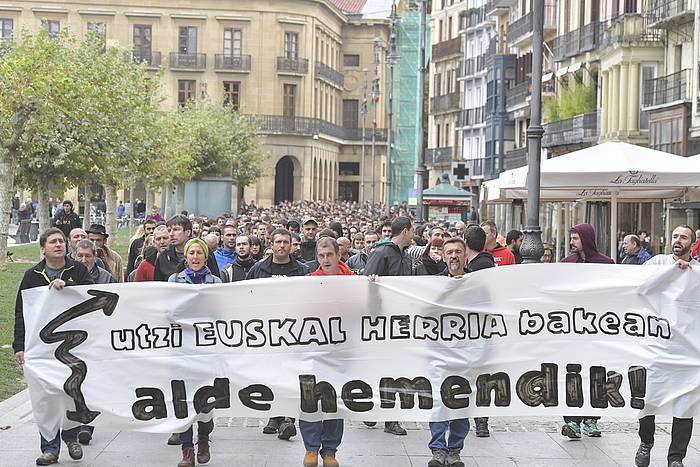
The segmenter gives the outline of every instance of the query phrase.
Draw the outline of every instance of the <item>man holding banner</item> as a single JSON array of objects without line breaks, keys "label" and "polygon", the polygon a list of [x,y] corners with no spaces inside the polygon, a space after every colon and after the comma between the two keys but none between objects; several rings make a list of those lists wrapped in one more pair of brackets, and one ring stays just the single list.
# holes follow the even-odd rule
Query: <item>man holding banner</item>
[{"label": "man holding banner", "polygon": [[[304,467],[317,467],[319,452],[323,460],[323,467],[335,467],[340,466],[335,456],[342,439],[344,424],[343,419],[333,419],[315,422],[310,422],[299,419],[299,426],[306,450],[303,462]],[[314,272],[307,274],[307,276],[354,275],[341,259],[339,246],[336,240],[330,237],[323,237],[316,242],[318,269]]]},{"label": "man holding banner", "polygon": [[[49,285],[49,289],[60,291],[66,286],[93,284],[88,270],[82,263],[69,259],[66,255],[66,238],[60,229],[53,227],[46,230],[39,238],[40,251],[44,259],[35,266],[26,271],[19,288],[16,301],[15,314],[14,340],[13,347],[17,363],[24,365],[25,335],[22,290]],[[44,466],[57,463],[60,450],[60,439],[66,442],[70,457],[76,460],[83,458],[82,448],[78,441],[79,426],[71,429],[59,431],[52,440],[48,440],[41,436],[41,456],[36,459],[36,465]]]},{"label": "man holding banner", "polygon": [[[695,232],[690,226],[682,225],[675,228],[671,238],[673,253],[668,255],[660,254],[646,261],[644,265],[676,265],[682,269],[700,266],[699,262],[692,258],[691,250],[696,240]],[[686,455],[688,445],[692,436],[693,418],[681,418],[673,417],[671,440],[667,458],[669,467],[684,467],[682,462]],[[635,466],[640,467],[649,467],[651,450],[654,443],[655,415],[649,415],[639,419],[639,436],[641,441],[635,457]]]}]

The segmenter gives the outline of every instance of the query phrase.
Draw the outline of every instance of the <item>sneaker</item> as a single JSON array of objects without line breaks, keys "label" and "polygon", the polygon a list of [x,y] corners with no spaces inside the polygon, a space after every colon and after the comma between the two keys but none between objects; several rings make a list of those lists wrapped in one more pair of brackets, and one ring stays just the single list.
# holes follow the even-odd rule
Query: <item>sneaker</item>
[{"label": "sneaker", "polygon": [[579,424],[575,422],[571,421],[563,425],[561,430],[561,434],[568,437],[572,439],[577,439],[581,438],[581,429]]},{"label": "sneaker", "polygon": [[441,467],[445,466],[446,457],[446,453],[441,449],[432,449],[432,455],[433,455],[431,459],[428,463],[428,467]]},{"label": "sneaker", "polygon": [[335,455],[331,454],[327,454],[323,456],[323,467],[339,467],[340,463],[336,460]]},{"label": "sneaker", "polygon": [[180,434],[178,433],[172,433],[167,442],[168,445],[180,445],[181,443],[180,438]]},{"label": "sneaker", "polygon": [[376,426],[377,422],[371,421],[364,421],[363,423],[368,427],[372,427]]},{"label": "sneaker", "polygon": [[85,445],[89,445],[90,442],[92,438],[92,435],[89,430],[81,430],[78,434],[78,440],[80,444]]},{"label": "sneaker", "polygon": [[641,442],[635,456],[635,467],[648,467],[650,464],[650,454],[653,447],[653,443],[647,443]]},{"label": "sneaker", "polygon": [[476,427],[475,428],[475,433],[476,437],[489,437],[490,435],[488,424],[488,418],[484,417],[479,417],[474,419]]},{"label": "sneaker", "polygon": [[186,448],[182,450],[182,460],[178,463],[177,467],[195,467],[194,448]]},{"label": "sneaker", "polygon": [[198,464],[207,464],[210,460],[210,455],[209,436],[202,436],[198,438],[196,459]]},{"label": "sneaker", "polygon": [[266,425],[263,429],[263,433],[266,434],[274,434],[278,432],[281,423],[283,419],[282,417],[274,417],[269,419],[267,424]]},{"label": "sneaker", "polygon": [[675,460],[673,461],[669,461],[668,466],[669,467],[684,467],[684,464],[679,460]]},{"label": "sneaker", "polygon": [[289,419],[285,418],[283,422],[280,424],[278,438],[284,440],[288,440],[297,434],[297,431],[294,423]]},{"label": "sneaker", "polygon": [[310,451],[306,451],[303,461],[303,466],[306,467],[317,467],[318,463],[318,451],[308,450]]},{"label": "sneaker", "polygon": [[40,466],[44,466],[58,463],[58,456],[52,453],[48,452],[44,452],[43,454],[36,459],[36,465]]},{"label": "sneaker", "polygon": [[461,449],[450,449],[447,454],[446,458],[445,465],[451,467],[465,467],[465,464],[461,460],[460,455]]},{"label": "sneaker", "polygon": [[402,436],[407,434],[406,430],[398,423],[400,422],[392,421],[390,422],[385,422],[385,425],[384,432],[396,435]]},{"label": "sneaker", "polygon": [[71,441],[66,443],[67,445],[69,455],[72,459],[77,460],[81,459],[83,456],[82,446],[76,441]]},{"label": "sneaker", "polygon": [[601,437],[601,433],[597,425],[597,419],[586,419],[583,423],[581,430],[586,436],[593,437]]}]

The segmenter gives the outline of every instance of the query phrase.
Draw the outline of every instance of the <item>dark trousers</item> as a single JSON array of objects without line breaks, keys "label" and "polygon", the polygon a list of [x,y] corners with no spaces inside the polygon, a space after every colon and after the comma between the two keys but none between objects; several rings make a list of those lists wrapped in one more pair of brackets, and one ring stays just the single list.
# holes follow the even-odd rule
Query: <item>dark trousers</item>
[{"label": "dark trousers", "polygon": [[[693,423],[693,418],[678,418],[674,417],[672,426],[671,443],[669,447],[667,458],[668,462],[675,461],[682,461],[686,455],[688,445],[692,435]],[[639,421],[639,429],[638,433],[640,438],[643,443],[654,444],[655,421],[655,417],[651,415],[643,417]]]},{"label": "dark trousers", "polygon": [[41,452],[44,453],[48,452],[54,454],[58,456],[60,452],[60,441],[62,438],[64,442],[76,442],[78,434],[80,427],[78,427],[68,430],[63,430],[58,433],[53,440],[47,440],[42,436],[40,434],[40,440]]},{"label": "dark trousers", "polygon": [[328,455],[335,455],[342,440],[344,424],[343,419],[332,419],[328,420],[311,422],[299,420],[299,427],[306,450],[320,452],[321,456]]},{"label": "dark trousers", "polygon": [[[193,428],[191,425],[186,431],[180,434],[180,439],[183,450],[187,448],[194,448],[193,439]],[[212,421],[206,422],[197,422],[198,426],[198,437],[204,437],[209,435],[213,431],[214,425],[213,419]]]},{"label": "dark trousers", "polygon": [[565,423],[574,422],[580,424],[582,423],[584,419],[592,419],[597,420],[601,418],[599,417],[590,416],[584,417],[581,416],[575,417],[564,416],[564,419]]}]

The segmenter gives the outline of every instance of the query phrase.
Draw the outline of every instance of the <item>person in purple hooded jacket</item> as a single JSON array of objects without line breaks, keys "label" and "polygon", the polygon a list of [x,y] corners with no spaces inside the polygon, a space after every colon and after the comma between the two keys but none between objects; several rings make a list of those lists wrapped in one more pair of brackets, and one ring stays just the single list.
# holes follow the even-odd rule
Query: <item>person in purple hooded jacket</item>
[{"label": "person in purple hooded jacket", "polygon": [[[589,224],[583,223],[576,225],[570,229],[570,240],[571,254],[563,259],[562,262],[575,263],[589,263],[616,264],[613,259],[600,253],[597,249],[595,237],[595,229]],[[570,417],[564,416],[565,423],[562,427],[561,434],[570,438],[576,439],[581,437],[581,432],[590,437],[600,437],[601,433],[597,425],[597,421],[600,417]]]}]

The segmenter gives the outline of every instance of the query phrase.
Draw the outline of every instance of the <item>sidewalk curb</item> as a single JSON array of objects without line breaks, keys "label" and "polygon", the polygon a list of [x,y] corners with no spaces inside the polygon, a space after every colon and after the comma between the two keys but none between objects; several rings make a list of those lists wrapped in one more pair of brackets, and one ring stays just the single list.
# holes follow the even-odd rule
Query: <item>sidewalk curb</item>
[{"label": "sidewalk curb", "polygon": [[0,404],[0,426],[8,425],[13,427],[31,420],[32,416],[32,407],[29,395],[28,388],[3,401]]}]

